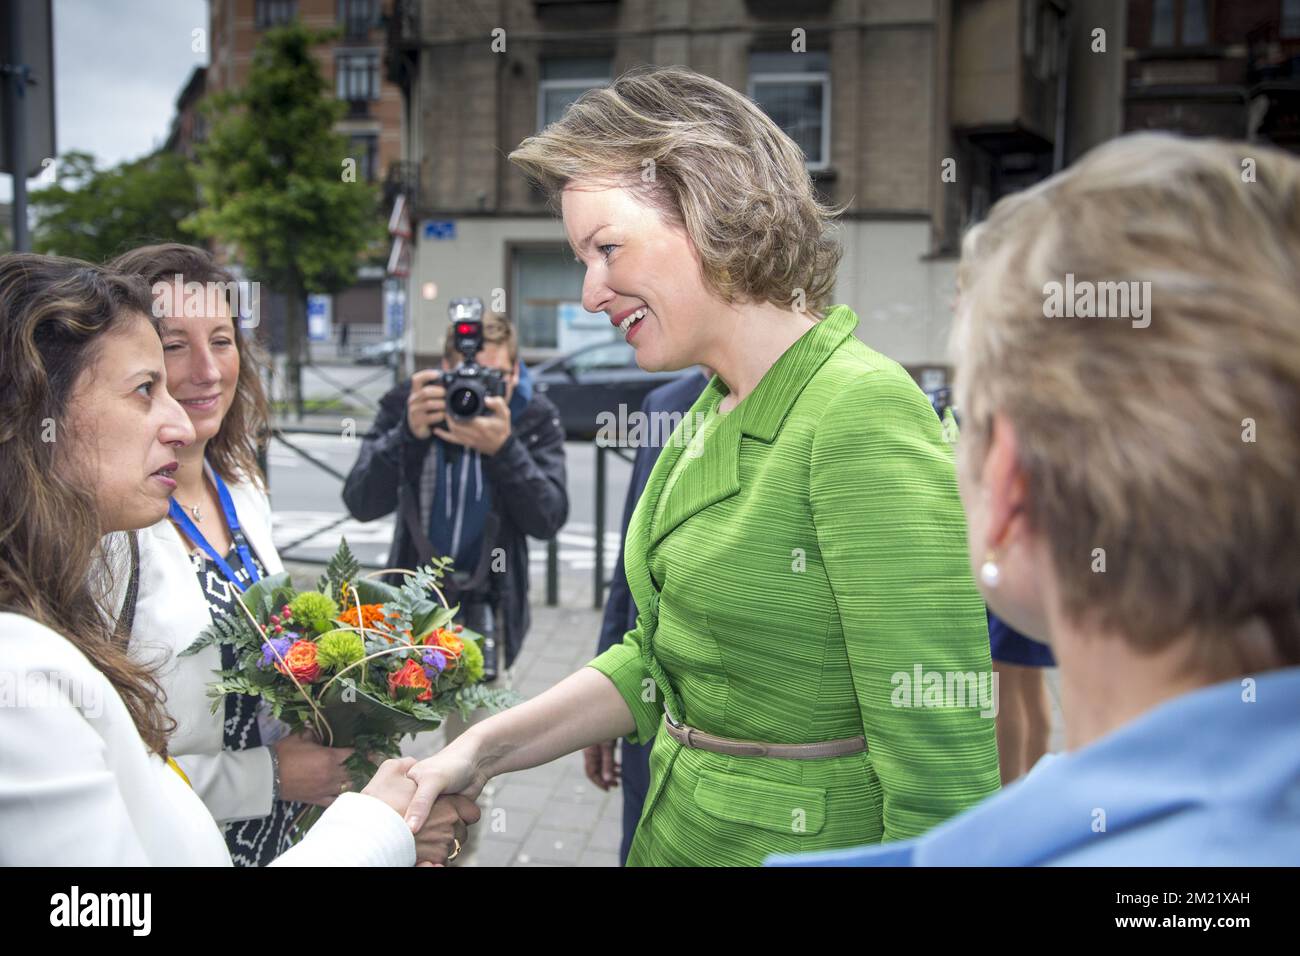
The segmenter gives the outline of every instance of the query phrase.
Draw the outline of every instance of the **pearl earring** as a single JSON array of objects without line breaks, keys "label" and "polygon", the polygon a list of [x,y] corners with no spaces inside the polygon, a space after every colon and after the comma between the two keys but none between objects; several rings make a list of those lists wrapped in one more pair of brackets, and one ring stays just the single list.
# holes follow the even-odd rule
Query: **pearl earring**
[{"label": "pearl earring", "polygon": [[987,555],[985,561],[980,570],[980,575],[981,579],[986,586],[990,588],[996,588],[1000,580],[1000,569],[997,564],[995,558],[995,554],[991,549]]}]

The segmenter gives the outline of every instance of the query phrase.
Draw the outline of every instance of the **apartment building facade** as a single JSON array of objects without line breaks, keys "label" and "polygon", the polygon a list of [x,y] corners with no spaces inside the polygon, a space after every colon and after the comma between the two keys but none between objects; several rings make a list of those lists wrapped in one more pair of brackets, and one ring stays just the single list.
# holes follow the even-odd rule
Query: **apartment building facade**
[{"label": "apartment building facade", "polygon": [[1208,135],[1270,142],[1300,153],[1300,0],[1132,0],[1128,7],[1124,123],[1126,130],[1171,129],[1194,135]]},{"label": "apartment building facade", "polygon": [[[1120,132],[1123,3],[1100,0],[1074,22],[1065,0],[555,0],[394,0],[389,14],[388,73],[403,92],[403,174],[411,184],[410,346],[421,365],[440,351],[449,299],[470,295],[499,300],[519,328],[526,358],[543,358],[567,349],[581,323],[581,270],[567,246],[562,226],[506,156],[521,140],[554,120],[583,92],[642,64],[688,66],[751,96],[803,147],[811,180],[828,202],[849,204],[840,224],[844,255],[834,299],[856,309],[860,338],[934,382],[927,368],[944,365],[957,251],[962,228],[1004,193],[1036,180],[1098,141]],[[1110,34],[1103,53],[1071,56],[1097,26]]]},{"label": "apartment building facade", "polygon": [[[336,37],[314,49],[323,74],[336,98],[347,104],[347,111],[335,128],[347,137],[358,180],[382,182],[388,169],[401,161],[403,97],[400,88],[387,80],[382,66],[386,36],[384,0],[210,0],[210,63],[202,77],[200,93],[213,93],[240,87],[247,79],[255,48],[267,30],[296,20],[314,31],[336,31]],[[309,323],[314,353],[332,354],[340,341],[352,347],[385,337],[385,269],[377,263],[362,264],[355,285],[333,295],[309,298]],[[194,90],[189,86],[178,101],[177,146],[188,148],[195,130],[202,137],[202,117],[194,109]],[[274,294],[264,306],[269,344],[277,350],[281,346],[286,311],[282,297]]]}]

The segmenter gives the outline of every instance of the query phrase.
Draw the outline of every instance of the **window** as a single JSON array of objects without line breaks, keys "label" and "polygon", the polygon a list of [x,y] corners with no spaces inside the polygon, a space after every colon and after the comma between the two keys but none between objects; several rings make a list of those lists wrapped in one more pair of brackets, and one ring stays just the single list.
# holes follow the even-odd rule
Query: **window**
[{"label": "window", "polygon": [[806,165],[809,170],[825,169],[829,166],[830,106],[829,55],[823,51],[802,52],[753,52],[750,56],[749,95],[804,152]]},{"label": "window", "polygon": [[566,108],[587,90],[604,86],[610,82],[611,64],[608,57],[551,57],[542,60],[539,86],[538,129],[542,129],[560,118]]},{"label": "window", "polygon": [[1300,0],[1283,0],[1281,28],[1280,32],[1282,37],[1295,37],[1300,36]]},{"label": "window", "polygon": [[1058,73],[1058,64],[1060,29],[1060,14],[1053,4],[1045,4],[1039,12],[1038,20],[1039,38],[1034,65],[1036,76],[1040,79],[1050,79]]},{"label": "window", "polygon": [[286,24],[295,19],[296,13],[296,0],[257,0],[255,8],[255,24],[257,29],[265,29]]},{"label": "window", "polygon": [[1189,46],[1202,46],[1210,43],[1210,24],[1211,16],[1209,0],[1154,0],[1151,45],[1156,47]]},{"label": "window", "polygon": [[509,301],[515,303],[516,312],[513,316],[521,346],[541,348],[558,348],[558,306],[563,303],[581,302],[584,268],[574,261],[572,252],[566,242],[552,246],[515,246],[510,250],[512,291]]},{"label": "window", "polygon": [[1173,46],[1174,28],[1174,0],[1156,0],[1153,13],[1153,21],[1151,42],[1153,46]]},{"label": "window", "polygon": [[1024,30],[1023,41],[1024,53],[1027,58],[1032,59],[1037,56],[1038,32],[1038,19],[1039,5],[1038,0],[1026,0],[1024,7]]},{"label": "window", "polygon": [[342,100],[355,101],[378,100],[380,91],[379,64],[379,56],[377,52],[356,53],[340,51],[336,53],[335,61],[337,88],[337,97]]},{"label": "window", "polygon": [[365,38],[378,24],[378,5],[376,0],[338,0],[338,22],[343,27],[345,36],[349,38]]},{"label": "window", "polygon": [[1206,0],[1183,0],[1183,15],[1182,20],[1181,43],[1186,46],[1199,45],[1205,45],[1208,41],[1208,31],[1207,4]]},{"label": "window", "polygon": [[377,176],[378,168],[378,135],[371,133],[364,134],[354,134],[350,136],[348,156],[354,159],[357,165],[358,178],[368,182],[374,182]]}]

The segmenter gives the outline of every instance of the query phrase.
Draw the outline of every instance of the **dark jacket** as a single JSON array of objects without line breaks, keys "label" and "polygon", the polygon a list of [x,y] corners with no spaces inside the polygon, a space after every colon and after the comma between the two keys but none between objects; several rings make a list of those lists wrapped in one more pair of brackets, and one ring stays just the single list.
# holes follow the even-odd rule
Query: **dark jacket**
[{"label": "dark jacket", "polygon": [[[527,536],[546,539],[554,536],[567,520],[568,508],[563,432],[557,410],[547,398],[534,394],[520,415],[512,417],[511,435],[496,454],[482,459],[492,491],[492,515],[486,528],[482,558],[474,574],[457,573],[458,585],[451,586],[448,598],[454,603],[470,596],[488,598],[499,610],[498,628],[504,633],[505,667],[514,663],[530,623]],[[394,537],[387,566],[412,569],[431,560],[426,523],[432,496],[432,468],[426,477],[425,460],[437,438],[417,439],[407,426],[406,405],[411,385],[409,379],[388,392],[380,401],[380,411],[363,439],[361,452],[345,483],[342,497],[352,517],[367,522],[396,512]],[[496,547],[505,551],[504,573],[491,569],[491,556]]]},{"label": "dark jacket", "polygon": [[[598,654],[623,641],[625,634],[635,628],[638,610],[627,583],[622,556],[630,520],[661,451],[661,446],[648,443],[637,448],[622,517],[622,537],[615,569],[610,583],[597,650]],[[624,738],[621,743],[621,772],[623,796],[623,830],[620,851],[620,860],[625,866],[650,783],[649,756],[653,743],[631,744]],[[688,412],[709,381],[698,370],[694,370],[647,393],[640,410],[644,414]],[[647,432],[656,435],[661,434],[661,429],[651,428]]]},{"label": "dark jacket", "polygon": [[[610,582],[597,649],[600,653],[621,642],[627,632],[635,628],[638,610],[629,590],[623,566],[623,546],[632,514],[662,449],[658,446],[647,443],[636,450],[622,517],[622,538],[614,571]],[[640,410],[645,416],[661,413],[686,413],[709,382],[698,370],[692,370],[682,376],[654,389],[646,395]],[[650,428],[649,434],[659,434],[660,429]]]}]

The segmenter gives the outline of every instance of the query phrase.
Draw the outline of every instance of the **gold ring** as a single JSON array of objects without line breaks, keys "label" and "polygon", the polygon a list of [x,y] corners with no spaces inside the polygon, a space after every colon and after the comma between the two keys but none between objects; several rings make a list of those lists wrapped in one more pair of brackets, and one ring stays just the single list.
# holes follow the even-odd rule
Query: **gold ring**
[{"label": "gold ring", "polygon": [[458,838],[453,837],[455,845],[454,851],[447,858],[449,862],[455,859],[460,854],[462,847],[461,843]]}]

